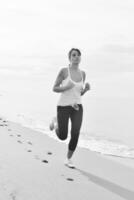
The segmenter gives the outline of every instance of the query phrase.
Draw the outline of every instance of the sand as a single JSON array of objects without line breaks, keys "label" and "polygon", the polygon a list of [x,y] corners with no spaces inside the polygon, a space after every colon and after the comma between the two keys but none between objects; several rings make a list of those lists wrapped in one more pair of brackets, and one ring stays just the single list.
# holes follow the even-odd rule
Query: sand
[{"label": "sand", "polygon": [[[66,156],[67,146],[65,143],[60,143],[44,134],[22,126],[19,124],[14,123],[1,118],[0,121],[0,200],[64,200],[75,200],[73,199],[82,200],[96,200],[100,199],[105,200],[121,200],[125,199],[132,200],[134,199],[134,165],[126,165],[122,162],[119,162],[115,159],[81,148],[77,148],[73,158],[74,163],[76,167],[75,169],[70,169],[63,164]],[[49,134],[54,134],[53,132]]]}]

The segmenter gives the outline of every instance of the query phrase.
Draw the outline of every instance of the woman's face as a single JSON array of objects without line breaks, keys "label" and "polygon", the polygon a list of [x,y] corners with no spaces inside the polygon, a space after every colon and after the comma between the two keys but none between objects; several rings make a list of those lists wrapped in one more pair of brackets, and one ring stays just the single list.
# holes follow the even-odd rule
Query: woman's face
[{"label": "woman's face", "polygon": [[71,53],[70,58],[70,62],[75,64],[79,64],[81,60],[81,56],[79,54],[76,50],[73,50]]}]

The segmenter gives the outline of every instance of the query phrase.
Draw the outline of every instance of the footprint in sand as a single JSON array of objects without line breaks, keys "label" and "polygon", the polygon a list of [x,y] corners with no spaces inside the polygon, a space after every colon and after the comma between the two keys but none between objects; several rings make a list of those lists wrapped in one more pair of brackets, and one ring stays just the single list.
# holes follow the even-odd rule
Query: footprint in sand
[{"label": "footprint in sand", "polygon": [[52,155],[52,152],[47,152],[48,155]]},{"label": "footprint in sand", "polygon": [[11,194],[10,192],[10,196],[12,200],[16,200],[16,194],[12,192]]},{"label": "footprint in sand", "polygon": [[47,163],[49,162],[46,160],[42,160],[42,162]]},{"label": "footprint in sand", "polygon": [[[47,163],[48,163],[48,160],[42,160],[42,162]],[[48,155],[52,155],[52,152],[47,152]],[[36,159],[37,159],[37,158],[36,157]]]},{"label": "footprint in sand", "polygon": [[28,141],[27,143],[30,145],[32,145],[32,142]]},{"label": "footprint in sand", "polygon": [[32,152],[32,150],[27,150],[27,152]]},{"label": "footprint in sand", "polygon": [[2,122],[6,123],[8,121],[5,120]]},{"label": "footprint in sand", "polygon": [[38,155],[33,156],[36,158],[34,159],[40,160],[42,161],[40,162],[47,163],[48,163],[48,160],[44,159],[46,160],[41,160],[39,157]]},{"label": "footprint in sand", "polygon": [[22,144],[22,141],[18,140],[17,142]]},{"label": "footprint in sand", "polygon": [[17,134],[17,137],[21,137],[21,135],[19,134]]},{"label": "footprint in sand", "polygon": [[70,178],[65,179],[69,181],[74,181],[74,179]]},{"label": "footprint in sand", "polygon": [[4,126],[2,127],[7,126],[9,125],[6,124],[0,124],[0,126]]}]

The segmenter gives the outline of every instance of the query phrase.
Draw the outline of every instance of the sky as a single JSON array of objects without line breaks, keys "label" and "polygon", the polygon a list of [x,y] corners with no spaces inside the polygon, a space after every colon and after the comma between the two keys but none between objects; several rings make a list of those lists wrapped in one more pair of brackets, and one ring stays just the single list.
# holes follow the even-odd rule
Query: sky
[{"label": "sky", "polygon": [[134,49],[134,29],[133,25],[134,13],[134,4],[133,0],[90,0],[34,0],[5,0],[0,2],[0,66],[5,65],[10,63],[14,64],[14,60],[19,64],[19,60],[23,58],[38,58],[51,57],[56,58],[62,57],[64,61],[70,48],[75,47],[79,48],[83,54],[83,64],[87,63],[91,65],[91,68],[98,70],[101,65],[101,70],[107,70],[109,71],[114,70],[133,71],[133,67],[134,61],[133,57]]}]

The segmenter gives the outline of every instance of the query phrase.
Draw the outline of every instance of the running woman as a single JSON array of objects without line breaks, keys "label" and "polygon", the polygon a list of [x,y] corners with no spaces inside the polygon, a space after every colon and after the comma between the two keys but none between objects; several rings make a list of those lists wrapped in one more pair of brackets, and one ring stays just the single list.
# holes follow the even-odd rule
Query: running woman
[{"label": "running woman", "polygon": [[79,66],[81,59],[81,53],[79,49],[73,48],[69,51],[68,55],[69,61],[70,62],[68,67],[62,68],[59,72],[53,87],[53,91],[57,93],[61,93],[59,100],[57,104],[57,117],[53,119],[51,123],[50,124],[50,130],[55,130],[57,136],[60,140],[64,140],[67,139],[68,134],[68,130],[69,118],[71,121],[71,137],[68,146],[67,159],[66,157],[65,165],[71,168],[74,168],[74,166],[71,159],[75,150],[76,150],[81,128],[83,116],[83,108],[81,100],[81,96],[85,94],[86,92],[90,90],[90,86],[89,83],[85,83],[86,75],[86,73],[82,70],[80,70]]}]

